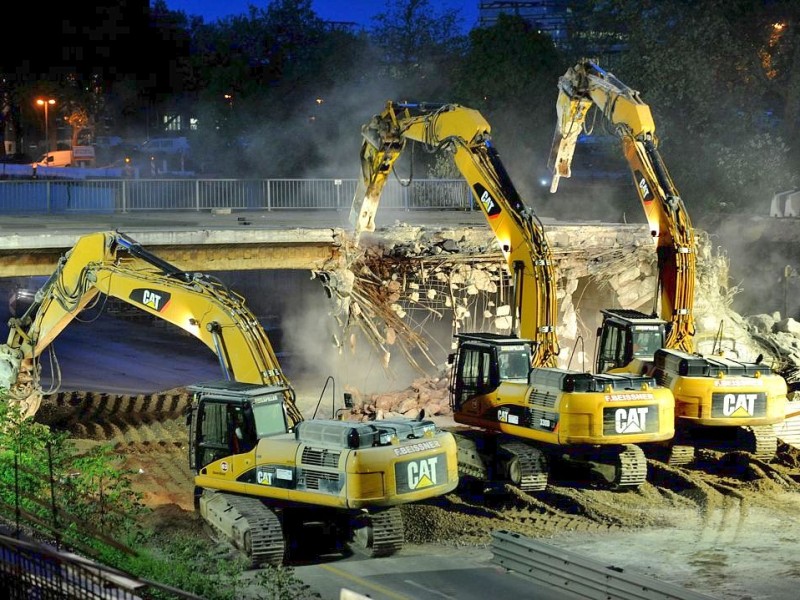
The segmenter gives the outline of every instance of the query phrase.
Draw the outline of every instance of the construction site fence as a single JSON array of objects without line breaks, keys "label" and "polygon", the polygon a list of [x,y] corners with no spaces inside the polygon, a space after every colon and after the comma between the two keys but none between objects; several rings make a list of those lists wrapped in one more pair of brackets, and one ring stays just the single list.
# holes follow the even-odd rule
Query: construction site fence
[{"label": "construction site fence", "polygon": [[[281,210],[286,209],[319,210],[350,210],[359,182],[355,179],[184,179],[113,179],[79,180],[64,179],[0,180],[0,214],[127,213],[147,211]],[[381,208],[398,210],[472,210],[473,202],[468,183],[462,179],[401,180],[389,178],[381,194]]]}]

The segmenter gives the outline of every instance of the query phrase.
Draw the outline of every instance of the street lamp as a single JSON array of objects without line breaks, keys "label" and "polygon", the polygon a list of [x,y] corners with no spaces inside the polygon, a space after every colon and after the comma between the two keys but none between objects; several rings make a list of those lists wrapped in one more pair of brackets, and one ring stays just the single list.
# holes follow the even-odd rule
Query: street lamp
[{"label": "street lamp", "polygon": [[49,106],[55,104],[55,100],[51,98],[49,99],[44,99],[40,98],[36,100],[36,104],[44,107],[45,132],[46,144],[46,152],[49,152],[50,148],[49,139],[49,123],[48,110]]}]

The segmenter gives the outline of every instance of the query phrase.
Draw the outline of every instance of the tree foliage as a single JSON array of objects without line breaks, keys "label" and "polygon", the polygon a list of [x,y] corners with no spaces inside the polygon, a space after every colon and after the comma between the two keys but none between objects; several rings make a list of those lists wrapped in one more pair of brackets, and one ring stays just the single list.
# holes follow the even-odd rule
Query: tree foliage
[{"label": "tree foliage", "polygon": [[387,5],[386,11],[375,15],[370,37],[379,52],[380,64],[388,78],[402,84],[397,87],[397,97],[408,100],[431,101],[445,99],[453,83],[451,76],[453,64],[463,52],[465,41],[459,31],[460,17],[456,10],[435,8],[429,0],[401,0]]},{"label": "tree foliage", "polygon": [[139,495],[132,490],[128,472],[119,466],[120,457],[109,448],[98,446],[83,454],[78,453],[65,432],[53,432],[45,426],[21,417],[18,407],[2,398],[0,402],[0,477],[0,514],[8,520],[15,520],[14,507],[21,506],[28,527],[40,528],[42,524],[53,524],[55,531],[38,530],[48,538],[61,531],[65,542],[100,551],[112,536],[121,541],[134,530],[136,516],[142,509]]},{"label": "tree foliage", "polygon": [[797,95],[800,46],[796,3],[747,0],[706,0],[697,3],[686,0],[647,1],[619,0],[591,2],[591,9],[578,29],[611,32],[616,22],[626,25],[607,38],[623,40],[622,50],[615,55],[614,74],[640,92],[654,114],[662,153],[687,205],[693,213],[737,210],[766,203],[773,193],[800,183],[796,166],[800,157],[795,140],[797,132]]},{"label": "tree foliage", "polygon": [[514,150],[514,154],[503,154],[510,167],[518,167],[520,173],[531,173],[531,165],[541,165],[541,172],[545,168],[549,145],[555,125],[555,104],[557,77],[563,72],[561,55],[554,45],[553,40],[520,17],[501,14],[494,26],[474,29],[470,32],[468,50],[459,70],[455,89],[461,102],[482,112],[492,126],[493,135],[501,152]]},{"label": "tree foliage", "polygon": [[[0,521],[20,529],[22,535],[40,541],[57,541],[60,547],[75,551],[131,575],[213,600],[233,600],[242,597],[248,583],[244,575],[249,566],[248,560],[230,556],[202,532],[167,531],[147,525],[150,512],[141,502],[141,496],[132,489],[132,472],[121,465],[123,456],[108,445],[97,445],[84,452],[79,452],[66,433],[53,431],[46,426],[22,417],[18,407],[7,401],[5,391],[0,389]],[[263,570],[257,577],[259,592],[247,594],[249,598],[283,599],[319,597],[295,577],[293,569],[269,567]],[[176,597],[151,589],[147,598]]]},{"label": "tree foliage", "polygon": [[[6,134],[17,135],[22,123],[39,135],[43,116],[32,100],[47,93],[59,99],[52,118],[61,118],[82,109],[92,123],[103,123],[112,116],[120,134],[129,136],[135,123],[156,129],[158,115],[180,110],[198,121],[191,132],[197,170],[210,175],[266,177],[350,176],[358,173],[357,159],[360,127],[389,100],[458,102],[481,110],[493,127],[493,134],[517,184],[525,188],[541,175],[553,131],[557,78],[578,58],[590,55],[640,93],[654,113],[663,156],[691,212],[733,210],[765,201],[774,192],[798,185],[800,153],[796,142],[800,120],[800,5],[794,0],[594,0],[571,7],[566,44],[558,44],[519,17],[501,13],[496,24],[461,34],[459,14],[427,0],[401,0],[387,5],[366,28],[336,26],[319,18],[309,0],[271,0],[240,15],[208,23],[198,17],[170,10],[165,0],[155,0],[147,13],[137,12],[136,3],[97,4],[85,18],[105,36],[117,21],[125,23],[125,33],[101,43],[73,34],[59,41],[67,54],[49,64],[47,58],[57,49],[52,43],[0,64],[2,111]],[[152,50],[154,61],[132,60],[131,41]],[[76,23],[75,7],[53,19],[57,25]]]}]

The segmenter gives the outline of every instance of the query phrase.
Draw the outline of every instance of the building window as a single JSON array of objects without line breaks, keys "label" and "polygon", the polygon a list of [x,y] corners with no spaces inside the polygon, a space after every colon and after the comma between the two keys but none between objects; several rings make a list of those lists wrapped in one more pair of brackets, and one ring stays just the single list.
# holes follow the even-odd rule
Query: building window
[{"label": "building window", "polygon": [[170,114],[165,114],[162,118],[163,131],[182,131],[182,120],[180,115],[176,114],[168,115]]}]

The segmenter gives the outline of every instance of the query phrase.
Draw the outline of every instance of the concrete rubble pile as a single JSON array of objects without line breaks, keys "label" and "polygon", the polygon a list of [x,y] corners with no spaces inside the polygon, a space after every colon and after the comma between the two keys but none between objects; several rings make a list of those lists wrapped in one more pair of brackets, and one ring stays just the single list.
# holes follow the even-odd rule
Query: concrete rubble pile
[{"label": "concrete rubble pile", "polygon": [[[386,354],[385,364],[396,349],[420,370],[420,377],[402,391],[369,395],[351,388],[355,403],[352,419],[373,420],[400,414],[415,418],[423,409],[427,416],[450,415],[447,394],[449,367],[430,352],[431,341],[426,335],[432,323],[449,326],[451,333],[486,330],[507,335],[511,330],[511,280],[491,232],[479,229],[437,230],[403,227],[362,244],[365,253],[352,264],[357,276],[350,299],[351,322]],[[605,296],[601,306],[630,308],[652,313],[656,284],[656,254],[645,226],[634,225],[598,227],[572,226],[551,227],[547,232],[558,276],[560,367],[591,371],[598,311],[589,296]],[[737,290],[729,285],[728,257],[712,245],[707,234],[697,230],[697,276],[695,301],[696,351],[704,355],[722,350],[726,356],[752,361],[760,354],[792,383],[800,374],[800,323],[775,313],[742,317],[731,308]]]}]

